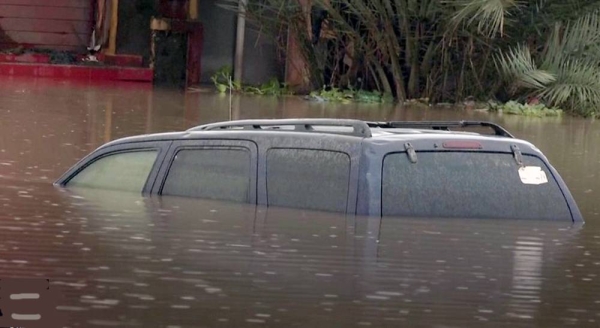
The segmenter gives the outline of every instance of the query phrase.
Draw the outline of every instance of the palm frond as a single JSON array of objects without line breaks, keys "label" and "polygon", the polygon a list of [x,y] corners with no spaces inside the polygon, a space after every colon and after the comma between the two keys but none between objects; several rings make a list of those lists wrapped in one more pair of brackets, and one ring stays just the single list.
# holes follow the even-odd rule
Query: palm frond
[{"label": "palm frond", "polygon": [[553,83],[556,79],[555,75],[547,71],[539,69],[536,65],[527,46],[523,45],[516,48],[511,49],[506,52],[501,52],[495,59],[499,71],[503,73],[505,79],[513,82],[512,84],[517,87],[537,90],[541,90],[551,83]]},{"label": "palm frond", "polygon": [[454,23],[458,25],[463,24],[470,26],[476,23],[478,32],[490,37],[499,34],[504,34],[504,29],[512,10],[520,8],[521,1],[515,0],[451,0],[446,2],[458,8],[452,19]]},{"label": "palm frond", "polygon": [[550,25],[559,22],[566,22],[575,20],[582,16],[600,9],[600,2],[597,0],[534,0],[532,5],[535,15],[534,20],[540,20]]},{"label": "palm frond", "polygon": [[562,61],[564,58],[575,57],[582,59],[586,58],[598,61],[600,58],[600,11],[594,11],[583,16],[571,23],[567,23],[564,27],[558,24],[553,31],[548,43],[547,50],[546,59],[555,63]]},{"label": "palm frond", "polygon": [[540,98],[546,101],[547,105],[562,106],[568,108],[576,108],[580,109],[593,108],[595,109],[600,108],[600,67],[596,64],[574,58],[562,63],[556,70],[556,80],[548,85],[538,93]]}]

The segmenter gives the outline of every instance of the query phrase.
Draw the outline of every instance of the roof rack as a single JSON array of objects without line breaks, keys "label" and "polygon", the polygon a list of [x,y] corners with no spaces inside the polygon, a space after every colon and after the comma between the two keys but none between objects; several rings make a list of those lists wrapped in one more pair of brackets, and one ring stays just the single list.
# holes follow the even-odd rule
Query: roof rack
[{"label": "roof rack", "polygon": [[[372,136],[369,126],[366,122],[358,120],[348,119],[267,119],[265,120],[242,120],[213,123],[199,126],[186,130],[189,131],[200,131],[213,130],[234,129],[257,130],[277,130],[283,127],[293,127],[293,131],[304,132],[328,133],[346,135],[368,138]],[[326,127],[334,127],[334,129],[328,130],[314,128],[319,126]],[[339,127],[352,127],[352,132]]]},{"label": "roof rack", "polygon": [[[355,136],[364,138],[368,138],[372,136],[370,128],[400,128],[427,129],[448,131],[452,128],[487,127],[494,131],[494,135],[510,138],[514,138],[513,135],[500,125],[491,122],[481,121],[408,121],[368,122],[352,119],[261,119],[253,120],[244,120],[230,121],[206,124],[188,129],[187,131],[200,131],[233,129],[256,130],[289,130],[299,132],[308,132],[325,133]],[[317,127],[329,127],[329,129],[320,129]],[[352,128],[352,130],[342,128]]]},{"label": "roof rack", "polygon": [[401,121],[379,122],[367,122],[369,127],[388,128],[405,128],[428,129],[450,131],[449,127],[457,127],[461,128],[472,127],[489,127],[494,131],[494,135],[503,137],[514,138],[513,135],[500,125],[491,122],[481,121],[467,121],[463,120],[461,121]]}]

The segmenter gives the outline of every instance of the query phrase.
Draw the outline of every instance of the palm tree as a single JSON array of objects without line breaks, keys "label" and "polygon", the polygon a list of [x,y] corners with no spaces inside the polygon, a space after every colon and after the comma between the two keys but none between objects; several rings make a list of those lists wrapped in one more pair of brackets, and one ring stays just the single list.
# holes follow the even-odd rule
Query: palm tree
[{"label": "palm tree", "polygon": [[[249,0],[246,10],[247,19],[264,32],[270,32],[276,40],[287,40],[281,37],[282,32],[291,33],[300,44],[300,49],[309,67],[308,78],[319,88],[325,85],[339,87],[357,86],[361,80],[360,86],[390,93],[401,101],[410,98],[428,98],[432,101],[463,99],[468,96],[491,97],[499,90],[510,89],[514,96],[535,95],[552,105],[560,105],[566,109],[583,108],[590,111],[600,104],[598,81],[598,33],[600,29],[598,16],[591,12],[600,7],[600,1],[590,0],[314,0],[308,14],[298,0]],[[225,6],[237,11],[239,0],[221,0]],[[498,70],[506,79],[498,79]],[[281,49],[285,49],[287,43],[281,42]]]},{"label": "palm tree", "polygon": [[600,12],[596,10],[584,15],[573,21],[564,23],[556,23],[546,37],[542,50],[532,54],[532,50],[528,45],[522,44],[500,53],[497,57],[497,64],[499,69],[503,74],[514,94],[524,93],[529,96],[534,96],[550,105],[560,107],[586,115],[591,115],[600,111]]}]

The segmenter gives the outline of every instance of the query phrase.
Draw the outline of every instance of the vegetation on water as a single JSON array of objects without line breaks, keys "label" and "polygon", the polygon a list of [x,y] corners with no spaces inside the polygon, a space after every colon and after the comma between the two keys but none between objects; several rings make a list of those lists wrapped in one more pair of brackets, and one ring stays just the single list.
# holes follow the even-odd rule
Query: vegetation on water
[{"label": "vegetation on water", "polygon": [[263,95],[279,96],[292,94],[291,90],[284,83],[280,83],[276,78],[273,78],[266,83],[257,86],[247,85],[243,85],[237,81],[233,81],[232,74],[233,71],[231,66],[224,66],[215,72],[211,77],[211,79],[218,91],[222,93],[229,91],[248,94]]},{"label": "vegetation on water", "polygon": [[393,103],[394,99],[392,95],[383,93],[376,91],[356,90],[352,88],[342,89],[332,87],[330,88],[324,88],[320,90],[311,92],[307,98],[311,100],[322,102],[332,102],[349,103],[353,102],[362,103]]},{"label": "vegetation on water", "polygon": [[559,116],[563,114],[563,110],[556,108],[550,108],[545,105],[540,103],[536,104],[530,104],[526,103],[524,104],[514,101],[510,101],[503,104],[490,103],[487,109],[491,112],[497,112],[507,114],[521,115],[528,116],[544,117],[549,116]]},{"label": "vegetation on water", "polygon": [[[557,107],[584,115],[599,115],[600,108],[600,0],[446,0],[313,0],[311,8],[304,9],[298,0],[247,0],[246,15],[249,22],[264,34],[271,35],[284,54],[287,49],[288,35],[297,41],[300,53],[306,63],[304,77],[311,85],[313,90],[322,90],[325,85],[338,90],[361,81],[357,88],[392,95],[401,102],[411,99],[429,98],[431,102],[459,102],[469,96],[479,99],[495,99],[500,102],[535,96],[552,108]],[[239,0],[220,0],[224,7],[238,11]]]}]

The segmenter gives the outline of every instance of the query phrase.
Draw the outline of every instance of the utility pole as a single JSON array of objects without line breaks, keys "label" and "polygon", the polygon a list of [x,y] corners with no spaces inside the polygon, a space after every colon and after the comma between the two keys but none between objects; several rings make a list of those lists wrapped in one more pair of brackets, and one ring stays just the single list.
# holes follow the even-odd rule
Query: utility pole
[{"label": "utility pole", "polygon": [[246,0],[239,0],[239,8],[237,20],[236,44],[235,48],[234,69],[234,82],[241,83],[242,79],[243,67],[244,39],[245,41],[245,15],[246,9],[245,7],[247,3]]}]

